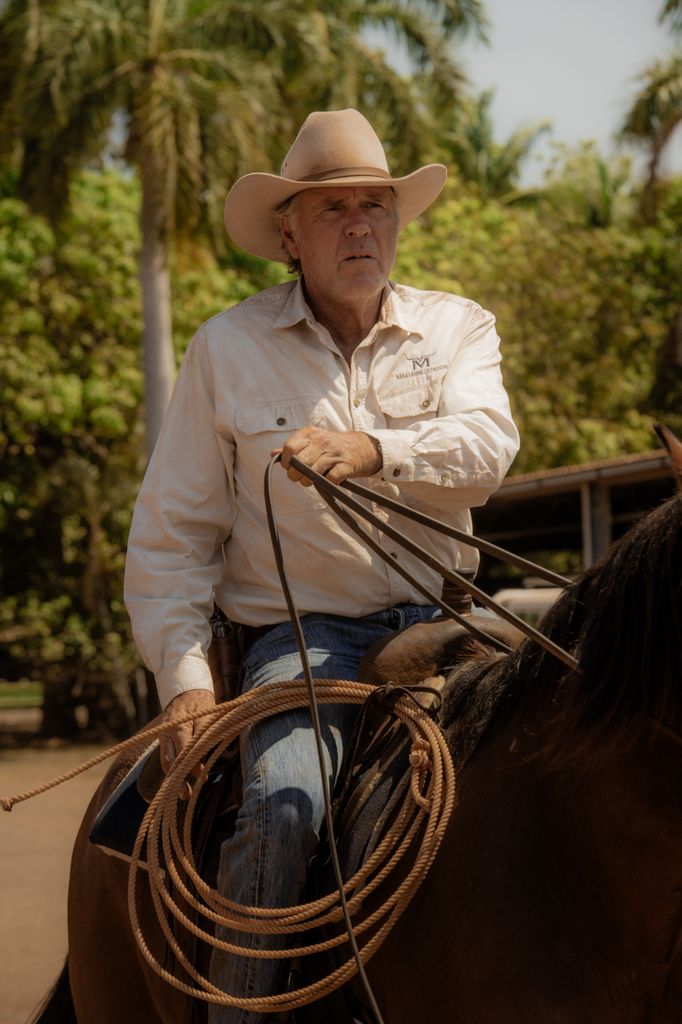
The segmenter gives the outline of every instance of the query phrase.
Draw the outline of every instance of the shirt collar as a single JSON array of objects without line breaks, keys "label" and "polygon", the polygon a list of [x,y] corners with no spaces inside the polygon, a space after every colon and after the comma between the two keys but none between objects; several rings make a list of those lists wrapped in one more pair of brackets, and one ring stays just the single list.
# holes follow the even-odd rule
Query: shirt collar
[{"label": "shirt collar", "polygon": [[302,321],[315,319],[305,299],[300,278],[298,278],[289,292],[283,307],[273,325],[274,329],[294,327]]},{"label": "shirt collar", "polygon": [[[384,289],[378,324],[379,330],[394,327],[401,329],[408,335],[413,334],[423,337],[413,303],[401,293],[400,287],[389,281]],[[274,329],[284,329],[293,327],[303,321],[314,321],[314,316],[305,298],[300,277],[292,287],[281,311],[273,325]]]},{"label": "shirt collar", "polygon": [[379,327],[398,327],[409,335],[416,335],[423,337],[415,304],[406,297],[399,285],[389,280],[385,288],[380,313]]}]

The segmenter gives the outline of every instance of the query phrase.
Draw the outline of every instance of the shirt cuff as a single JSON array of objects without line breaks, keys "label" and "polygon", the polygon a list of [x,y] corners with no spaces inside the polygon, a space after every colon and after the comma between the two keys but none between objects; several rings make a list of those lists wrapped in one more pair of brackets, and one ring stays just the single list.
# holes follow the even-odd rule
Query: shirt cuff
[{"label": "shirt cuff", "polygon": [[164,711],[173,698],[181,693],[199,689],[214,692],[214,687],[210,669],[207,662],[202,658],[192,655],[188,655],[172,665],[166,666],[159,672],[154,674],[159,700]]},{"label": "shirt cuff", "polygon": [[398,484],[414,480],[415,465],[414,454],[409,443],[399,437],[396,431],[388,430],[372,430],[363,431],[370,436],[377,439],[381,446],[383,461],[383,466],[377,475],[381,476],[384,480]]}]

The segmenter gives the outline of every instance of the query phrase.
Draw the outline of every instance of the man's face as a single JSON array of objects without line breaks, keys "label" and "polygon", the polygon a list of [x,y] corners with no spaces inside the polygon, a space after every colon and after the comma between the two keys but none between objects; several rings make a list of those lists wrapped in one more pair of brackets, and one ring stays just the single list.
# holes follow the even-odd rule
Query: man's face
[{"label": "man's face", "polygon": [[308,296],[313,305],[362,305],[379,297],[386,283],[395,259],[398,224],[398,216],[394,196],[388,187],[337,187],[309,189],[296,198],[294,211],[283,217],[282,230],[283,240],[291,257],[300,260]]}]

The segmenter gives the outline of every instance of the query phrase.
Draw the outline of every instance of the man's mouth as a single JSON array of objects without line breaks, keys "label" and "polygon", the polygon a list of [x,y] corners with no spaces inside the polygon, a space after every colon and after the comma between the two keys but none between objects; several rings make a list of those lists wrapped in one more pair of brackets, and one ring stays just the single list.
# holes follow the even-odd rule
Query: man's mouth
[{"label": "man's mouth", "polygon": [[346,261],[367,260],[372,260],[375,258],[369,254],[352,254],[345,258]]}]

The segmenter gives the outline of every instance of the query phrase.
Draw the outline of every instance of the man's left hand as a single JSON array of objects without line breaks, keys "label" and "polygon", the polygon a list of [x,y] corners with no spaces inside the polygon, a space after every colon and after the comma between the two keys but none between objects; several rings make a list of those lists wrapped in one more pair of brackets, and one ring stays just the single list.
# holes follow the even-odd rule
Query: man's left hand
[{"label": "man's left hand", "polygon": [[290,465],[293,456],[334,483],[341,484],[346,478],[371,476],[381,469],[383,461],[377,446],[370,436],[360,431],[342,432],[327,431],[309,425],[293,433],[282,449],[282,463],[290,480],[309,486],[313,483]]}]

